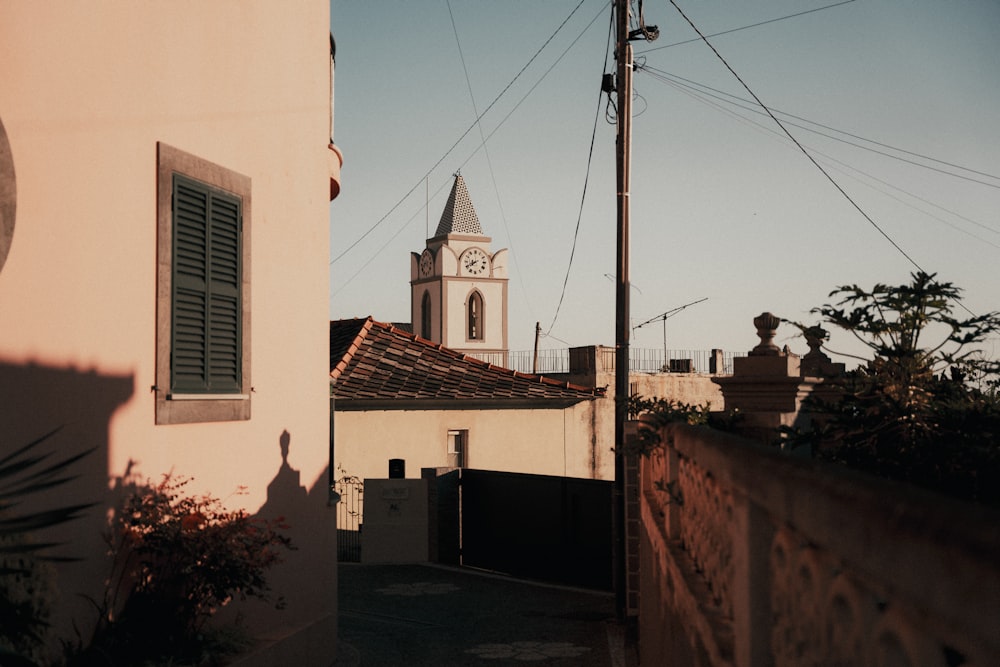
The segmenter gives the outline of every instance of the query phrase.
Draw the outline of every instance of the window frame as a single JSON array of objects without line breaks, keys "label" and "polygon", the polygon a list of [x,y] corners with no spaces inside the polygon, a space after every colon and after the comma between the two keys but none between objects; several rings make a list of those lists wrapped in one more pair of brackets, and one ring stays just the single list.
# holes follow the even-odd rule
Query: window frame
[{"label": "window frame", "polygon": [[[446,439],[446,453],[449,458],[449,462],[453,462],[455,467],[468,467],[468,462],[467,458],[468,454],[469,429],[448,429]],[[458,447],[453,445],[458,442]],[[451,460],[454,456],[454,461]]]},{"label": "window frame", "polygon": [[[252,211],[251,206],[251,178],[165,144],[157,142],[157,300],[156,363],[156,424],[167,424],[249,420],[251,403],[250,348],[250,247]],[[242,216],[239,258],[239,289],[240,317],[238,335],[240,373],[239,387],[218,393],[196,392],[174,392],[171,364],[173,347],[174,285],[174,209],[173,204],[175,175],[239,199],[241,203]]]},{"label": "window frame", "polygon": [[429,290],[424,290],[421,300],[421,337],[428,340],[432,340],[433,333],[432,304],[431,294]]},{"label": "window frame", "polygon": [[[466,341],[485,341],[485,299],[482,294],[478,289],[473,289],[469,294],[466,304]],[[474,323],[478,328],[474,328]]]}]

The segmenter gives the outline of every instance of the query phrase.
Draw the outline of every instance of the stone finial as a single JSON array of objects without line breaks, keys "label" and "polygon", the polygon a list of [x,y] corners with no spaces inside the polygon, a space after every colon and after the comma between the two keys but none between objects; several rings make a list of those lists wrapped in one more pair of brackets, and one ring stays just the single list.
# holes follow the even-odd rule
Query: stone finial
[{"label": "stone finial", "polygon": [[814,365],[831,362],[831,360],[821,349],[822,346],[829,337],[829,332],[818,325],[814,325],[803,330],[805,340],[809,348],[809,352],[804,357],[804,361]]},{"label": "stone finial", "polygon": [[803,376],[811,376],[829,378],[843,375],[845,371],[845,364],[832,362],[829,356],[822,351],[821,347],[829,339],[829,332],[817,324],[803,329],[803,334],[810,350],[802,359],[800,371]]},{"label": "stone finial", "polygon": [[773,342],[777,330],[781,319],[769,312],[765,312],[753,319],[753,322],[757,330],[757,334],[762,341],[748,353],[748,356],[781,356],[781,351]]}]

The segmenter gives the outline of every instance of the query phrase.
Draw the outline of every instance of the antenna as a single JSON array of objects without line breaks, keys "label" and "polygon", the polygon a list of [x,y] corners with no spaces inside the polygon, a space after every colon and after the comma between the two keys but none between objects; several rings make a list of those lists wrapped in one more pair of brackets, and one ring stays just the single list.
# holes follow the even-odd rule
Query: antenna
[{"label": "antenna", "polygon": [[640,324],[632,328],[637,329],[658,320],[665,320],[690,306],[709,300],[706,297],[675,308],[671,309]]},{"label": "antenna", "polygon": [[663,337],[664,365],[668,364],[667,353],[666,322],[667,319],[689,307],[708,300],[708,297],[700,299],[664,312],[632,328],[637,329],[658,320],[663,321]]}]

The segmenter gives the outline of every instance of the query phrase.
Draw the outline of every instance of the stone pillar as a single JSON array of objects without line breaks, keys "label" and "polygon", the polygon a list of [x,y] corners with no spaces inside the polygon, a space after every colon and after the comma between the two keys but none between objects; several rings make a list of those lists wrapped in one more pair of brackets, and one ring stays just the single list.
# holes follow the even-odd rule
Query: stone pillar
[{"label": "stone pillar", "polygon": [[722,390],[727,411],[736,410],[743,414],[743,419],[736,427],[745,435],[771,445],[778,440],[778,428],[782,426],[806,426],[807,420],[802,411],[802,402],[823,379],[806,373],[810,368],[803,369],[803,359],[787,350],[780,349],[772,342],[781,319],[766,311],[753,320],[760,342],[744,357],[734,358],[734,374],[729,377],[711,378]]},{"label": "stone pillar", "polygon": [[711,375],[723,374],[725,373],[724,362],[724,352],[720,349],[712,349],[710,359],[709,371]]},{"label": "stone pillar", "polygon": [[770,552],[774,530],[766,511],[746,497],[735,499],[729,524],[733,543],[732,562],[733,573],[731,594],[733,609],[734,663],[737,667],[764,667],[774,664],[771,648],[772,625]]}]

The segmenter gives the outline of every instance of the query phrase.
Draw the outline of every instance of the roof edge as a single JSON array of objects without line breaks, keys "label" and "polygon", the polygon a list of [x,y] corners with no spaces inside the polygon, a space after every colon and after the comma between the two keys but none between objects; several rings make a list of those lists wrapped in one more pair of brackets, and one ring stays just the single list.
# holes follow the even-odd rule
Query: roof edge
[{"label": "roof edge", "polygon": [[365,320],[363,325],[343,356],[329,373],[331,380],[335,382],[339,378],[370,331],[375,322],[372,316],[368,316]]},{"label": "roof edge", "polygon": [[464,353],[426,339],[416,334],[403,330],[389,323],[376,321],[369,317],[370,325],[365,329],[365,333],[375,326],[419,342],[432,346],[441,351],[451,354],[457,358],[524,379],[530,381],[589,394],[596,397],[604,397],[606,393],[605,387],[589,387],[555,379],[539,374],[525,373],[487,362]]},{"label": "roof edge", "polygon": [[377,410],[388,411],[428,409],[441,410],[488,410],[547,409],[564,409],[588,401],[593,401],[596,397],[590,396],[527,399],[523,398],[509,399],[484,398],[476,399],[431,399],[365,398],[361,399],[334,397],[335,411],[346,412]]}]

